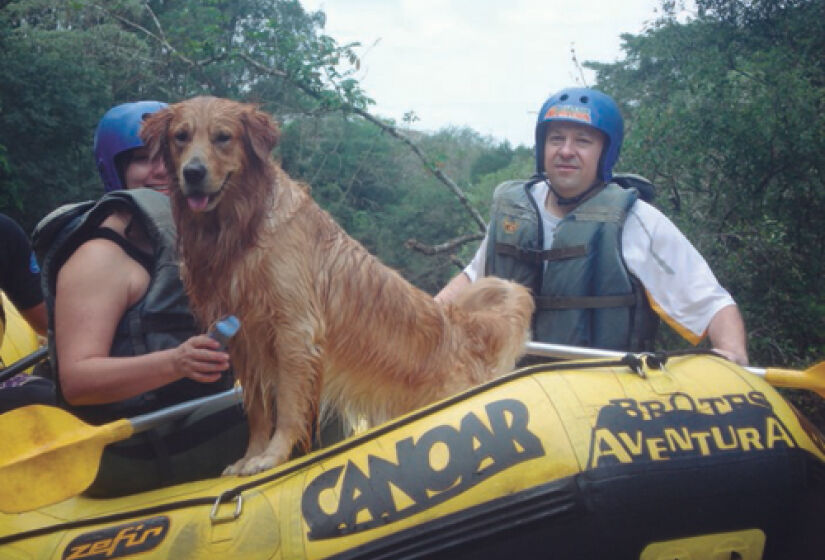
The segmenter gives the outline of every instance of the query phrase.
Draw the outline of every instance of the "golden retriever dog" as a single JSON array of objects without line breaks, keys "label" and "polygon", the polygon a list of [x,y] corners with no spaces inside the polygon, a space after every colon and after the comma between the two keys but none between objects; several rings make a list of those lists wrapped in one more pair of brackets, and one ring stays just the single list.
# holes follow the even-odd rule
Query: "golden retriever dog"
[{"label": "golden retriever dog", "polygon": [[147,118],[140,135],[153,153],[162,153],[172,177],[171,193],[173,213],[178,231],[182,275],[194,314],[204,326],[231,312],[241,320],[241,329],[230,344],[234,370],[243,387],[250,428],[248,453],[224,473],[249,475],[283,464],[296,444],[308,447],[323,404],[348,419],[362,417],[374,425],[510,371],[524,348],[534,304],[527,288],[494,277],[474,283],[455,303],[442,305],[378,261],[344,231],[309,195],[309,188],[292,180],[270,156],[280,134],[272,118],[252,105],[211,97],[197,97],[171,106]]}]

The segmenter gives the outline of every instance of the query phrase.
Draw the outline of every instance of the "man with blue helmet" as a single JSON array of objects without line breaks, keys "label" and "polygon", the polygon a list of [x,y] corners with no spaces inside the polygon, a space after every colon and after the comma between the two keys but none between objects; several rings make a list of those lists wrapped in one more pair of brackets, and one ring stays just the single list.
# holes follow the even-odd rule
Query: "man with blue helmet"
[{"label": "man with blue helmet", "polygon": [[644,191],[652,187],[639,176],[614,176],[613,169],[621,150],[624,128],[620,110],[611,97],[590,88],[567,88],[551,96],[540,109],[535,131],[536,175],[528,181],[507,181],[495,189],[488,232],[470,265],[435,297],[448,303],[464,287],[484,275],[492,274],[515,280],[531,288],[537,304],[533,322],[534,337],[539,341],[617,350],[650,351],[659,317],[694,345],[707,335],[715,349],[740,365],[748,363],[744,324],[733,298],[718,282],[704,259],[667,217],[642,199],[636,186]]},{"label": "man with blue helmet", "polygon": [[[188,400],[227,390],[234,384],[227,353],[195,323],[180,277],[176,247],[177,238],[168,195],[170,179],[161,157],[153,158],[138,135],[144,117],[167,107],[164,102],[142,101],[115,106],[104,114],[95,132],[94,153],[106,193],[101,199],[61,207],[42,220],[34,232],[34,245],[42,267],[46,300],[50,318],[50,360],[55,377],[59,404],[87,422],[97,425],[154,411]],[[97,478],[87,493],[94,496],[115,496],[216,475],[245,452],[248,429],[240,405],[229,408],[199,411],[183,420],[159,427],[106,447]]]}]

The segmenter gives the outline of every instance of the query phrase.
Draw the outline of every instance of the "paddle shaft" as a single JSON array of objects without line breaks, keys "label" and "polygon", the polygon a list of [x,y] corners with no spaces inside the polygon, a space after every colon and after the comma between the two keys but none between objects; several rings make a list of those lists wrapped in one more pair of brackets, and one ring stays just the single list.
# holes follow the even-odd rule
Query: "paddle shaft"
[{"label": "paddle shaft", "polygon": [[[635,353],[591,348],[565,345],[535,342],[528,342],[526,345],[526,350],[528,354],[536,356],[569,359],[608,358],[615,358],[622,359],[626,354],[640,355]],[[752,373],[763,377],[767,374],[765,368],[748,367],[742,368]]]},{"label": "paddle shaft", "polygon": [[623,352],[582,347],[538,342],[528,342],[526,345],[526,352],[531,355],[535,356],[568,359],[609,358],[622,359],[628,352]]},{"label": "paddle shaft", "polygon": [[48,356],[48,347],[43,347],[9,365],[0,372],[0,382],[5,381],[29,368]]},{"label": "paddle shaft", "polygon": [[186,415],[201,407],[216,406],[218,407],[231,404],[241,404],[242,387],[236,385],[232,389],[219,393],[187,401],[156,411],[134,417],[129,420],[135,433],[139,433]]},{"label": "paddle shaft", "polygon": [[[803,371],[779,368],[742,367],[748,372],[761,377],[770,384],[776,387],[782,387],[811,390],[825,398],[825,362],[820,362]],[[527,354],[537,356],[567,359],[580,359],[597,358],[620,359],[629,353],[616,351],[546,343],[529,342],[525,345]]]}]

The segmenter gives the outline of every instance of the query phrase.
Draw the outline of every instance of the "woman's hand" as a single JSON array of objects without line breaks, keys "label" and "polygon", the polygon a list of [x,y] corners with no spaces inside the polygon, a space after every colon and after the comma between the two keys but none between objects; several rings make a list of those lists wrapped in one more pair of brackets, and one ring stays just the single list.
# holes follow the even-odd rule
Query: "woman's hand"
[{"label": "woman's hand", "polygon": [[230,368],[229,354],[220,350],[220,343],[206,335],[197,335],[190,338],[175,348],[173,356],[175,370],[182,376],[203,383],[210,383],[218,381],[222,372]]}]

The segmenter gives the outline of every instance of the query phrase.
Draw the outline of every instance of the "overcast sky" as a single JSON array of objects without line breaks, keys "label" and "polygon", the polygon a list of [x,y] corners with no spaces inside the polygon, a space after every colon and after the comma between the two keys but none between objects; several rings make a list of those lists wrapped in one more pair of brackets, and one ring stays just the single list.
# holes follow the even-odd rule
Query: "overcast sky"
[{"label": "overcast sky", "polygon": [[[306,10],[323,10],[327,15],[326,33],[339,43],[360,42],[361,69],[356,76],[367,93],[376,103],[371,112],[400,122],[405,112],[414,111],[420,120],[413,127],[433,131],[448,125],[466,126],[496,139],[531,146],[536,113],[547,96],[564,87],[581,84],[581,77],[571,57],[572,46],[579,61],[613,62],[622,58],[621,33],[639,34],[656,15],[657,0],[300,0]],[[592,85],[594,74],[585,70],[587,85]]]}]

